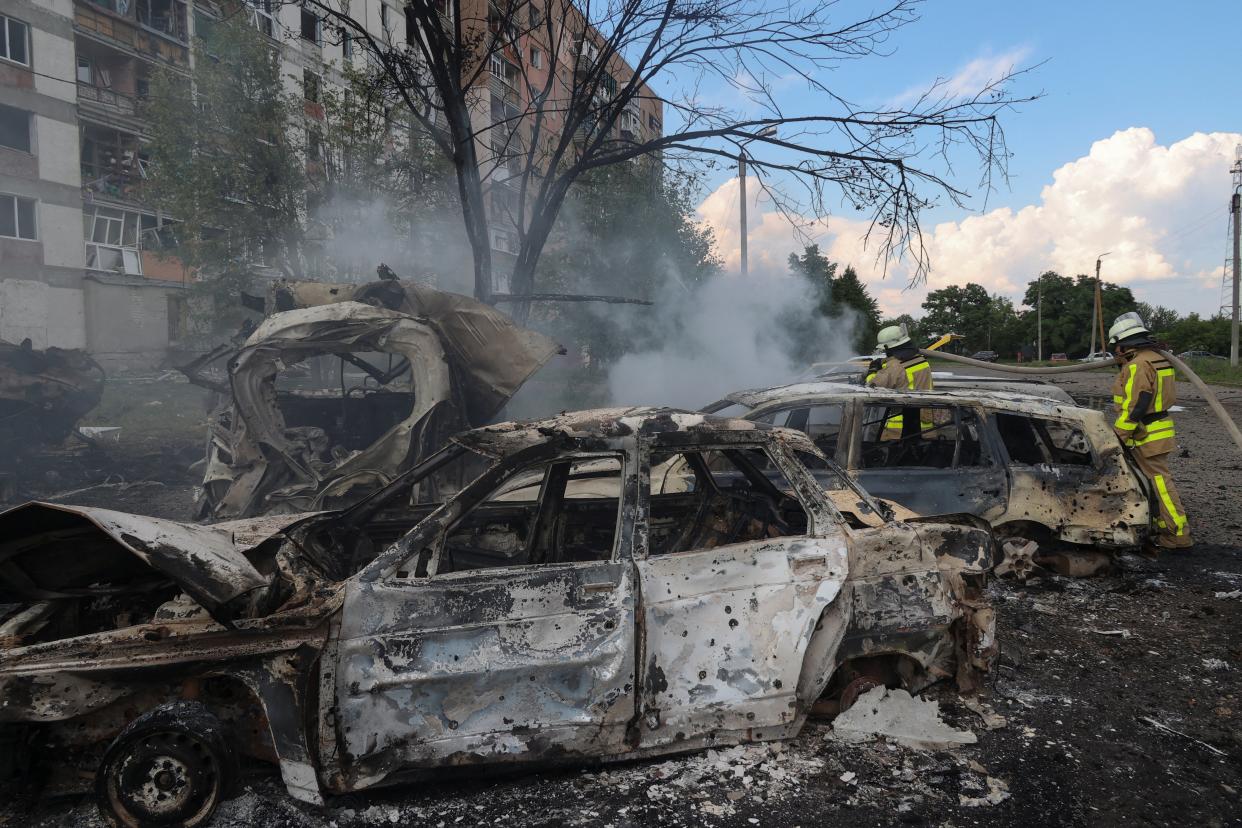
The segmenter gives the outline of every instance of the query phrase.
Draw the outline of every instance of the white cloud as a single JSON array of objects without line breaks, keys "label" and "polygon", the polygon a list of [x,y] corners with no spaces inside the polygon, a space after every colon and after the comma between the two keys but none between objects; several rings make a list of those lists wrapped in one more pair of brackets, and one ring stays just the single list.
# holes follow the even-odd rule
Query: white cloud
[{"label": "white cloud", "polygon": [[[1019,46],[997,55],[981,55],[962,66],[950,77],[936,80],[935,98],[945,97],[949,99],[974,96],[991,84],[998,81],[1007,74],[1022,67],[1032,51],[1029,46]],[[909,105],[931,89],[932,82],[922,86],[912,87],[899,94],[893,101],[894,105],[902,106]]]},{"label": "white cloud", "polygon": [[[1109,251],[1102,273],[1107,280],[1133,286],[1140,299],[1189,311],[1214,312],[1219,302],[1218,290],[1230,180],[1227,173],[1242,133],[1197,133],[1167,146],[1158,144],[1150,128],[1130,128],[1093,144],[1088,154],[1055,170],[1038,203],[1017,208],[1003,207],[934,226],[924,235],[934,268],[924,288],[903,290],[908,272],[893,270],[883,282],[877,272],[874,249],[862,249],[863,221],[834,217],[812,226],[811,235],[832,260],[853,264],[871,285],[887,314],[916,310],[927,290],[972,281],[1019,300],[1027,282],[1049,268],[1068,275],[1092,271],[1097,255]],[[789,253],[802,247],[791,226],[755,194],[749,218],[750,261],[771,267],[783,265]],[[707,197],[699,208],[700,216],[713,227],[727,268],[738,267],[737,182],[732,179]]]}]

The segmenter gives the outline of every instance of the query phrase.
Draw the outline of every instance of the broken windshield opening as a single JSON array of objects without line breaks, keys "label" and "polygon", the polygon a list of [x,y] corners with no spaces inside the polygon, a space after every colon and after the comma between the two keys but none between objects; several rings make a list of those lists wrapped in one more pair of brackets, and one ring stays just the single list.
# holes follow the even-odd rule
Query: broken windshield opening
[{"label": "broken windshield opening", "polygon": [[283,362],[275,378],[278,405],[287,428],[320,429],[328,439],[323,450],[359,451],[373,444],[384,434],[410,416],[415,406],[416,396],[409,360],[398,354],[379,352],[325,352],[311,355],[302,355],[296,362]]}]

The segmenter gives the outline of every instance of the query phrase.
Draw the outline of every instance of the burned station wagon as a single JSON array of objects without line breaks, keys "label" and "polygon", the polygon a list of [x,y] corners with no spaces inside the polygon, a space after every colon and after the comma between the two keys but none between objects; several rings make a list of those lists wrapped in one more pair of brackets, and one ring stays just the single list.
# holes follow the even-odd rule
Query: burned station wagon
[{"label": "burned station wagon", "polygon": [[[664,409],[619,409],[469,430],[390,484],[344,511],[196,526],[95,509],[32,503],[0,515],[0,602],[10,603],[0,627],[0,731],[9,765],[50,750],[94,773],[99,804],[121,824],[202,825],[227,791],[240,754],[277,763],[290,795],[305,801],[419,777],[452,766],[620,759],[794,735],[817,700],[847,698],[879,680],[919,686],[948,677],[968,686],[993,655],[992,614],[980,592],[994,554],[991,536],[968,520],[896,523],[797,431]],[[418,491],[462,461],[477,464],[479,475],[443,505],[424,505]]]},{"label": "burned station wagon", "polygon": [[[919,515],[967,513],[989,521],[1000,538],[1018,537],[1043,544],[1117,550],[1138,547],[1146,536],[1151,512],[1146,481],[1132,466],[1103,413],[1043,396],[977,389],[912,392],[829,382],[813,382],[735,393],[703,410],[733,413],[750,420],[799,429],[875,497],[895,502]],[[885,439],[886,423],[901,422],[899,439]]]}]

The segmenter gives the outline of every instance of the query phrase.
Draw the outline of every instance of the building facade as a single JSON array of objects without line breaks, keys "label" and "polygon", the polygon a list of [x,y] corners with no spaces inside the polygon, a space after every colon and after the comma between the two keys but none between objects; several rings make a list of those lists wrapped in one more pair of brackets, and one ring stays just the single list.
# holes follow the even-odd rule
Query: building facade
[{"label": "building facade", "polygon": [[[188,288],[194,275],[164,251],[174,219],[142,204],[140,185],[149,166],[140,104],[158,67],[191,74],[195,58],[191,43],[197,29],[222,13],[221,5],[205,0],[0,0],[0,339],[16,343],[29,338],[34,347],[84,348],[108,368],[148,369],[168,364],[187,331]],[[307,123],[324,116],[314,97],[323,84],[341,84],[340,65],[365,58],[352,38],[330,29],[308,9],[278,0],[243,0],[241,10],[258,30],[280,44],[283,76],[305,95]],[[476,116],[480,126],[506,119],[529,102],[530,87],[515,82],[513,65],[519,49],[528,71],[539,72],[540,54],[551,47],[528,35],[510,48],[512,56],[494,56],[486,82],[480,84]],[[512,220],[515,192],[498,147],[482,147],[497,274],[505,274],[517,249],[517,232]],[[400,0],[352,0],[349,11],[375,36],[398,47],[416,35],[407,24]],[[660,106],[653,98],[626,115],[617,130],[659,130]],[[480,22],[489,19],[488,0],[473,0],[462,9]],[[589,49],[589,36],[563,48]],[[507,293],[507,277],[499,275],[494,290]],[[626,66],[611,69],[624,81]]]}]

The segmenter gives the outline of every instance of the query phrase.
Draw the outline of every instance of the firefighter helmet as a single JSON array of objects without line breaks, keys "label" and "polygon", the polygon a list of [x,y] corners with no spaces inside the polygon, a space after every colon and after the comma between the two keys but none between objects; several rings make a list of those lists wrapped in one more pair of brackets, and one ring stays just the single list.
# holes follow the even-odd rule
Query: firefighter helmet
[{"label": "firefighter helmet", "polygon": [[1110,328],[1108,340],[1110,345],[1115,345],[1123,342],[1128,339],[1141,336],[1145,339],[1150,337],[1150,332],[1141,316],[1135,312],[1128,312],[1117,317]]},{"label": "firefighter helmet", "polygon": [[902,346],[911,342],[906,325],[903,323],[899,325],[887,326],[879,331],[877,337],[877,347],[882,349],[889,350]]}]

